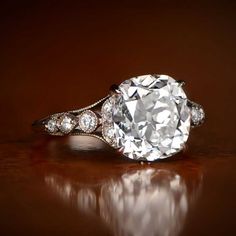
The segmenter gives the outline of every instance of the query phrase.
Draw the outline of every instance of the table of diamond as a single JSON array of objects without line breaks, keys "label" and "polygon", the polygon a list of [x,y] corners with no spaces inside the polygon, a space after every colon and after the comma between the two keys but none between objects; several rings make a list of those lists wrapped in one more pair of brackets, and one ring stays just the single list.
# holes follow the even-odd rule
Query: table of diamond
[{"label": "table of diamond", "polygon": [[[0,121],[1,125],[0,140],[0,235],[90,235],[143,236],[235,235],[236,203],[236,145],[235,138],[236,126],[235,91],[236,85],[235,74],[236,6],[234,2],[207,1],[189,2],[185,1],[117,2],[55,2],[13,3],[0,3],[0,58],[1,62],[0,75]],[[185,150],[170,158],[149,163],[131,160],[115,150],[112,146],[95,137],[66,135],[59,137],[32,133],[31,127],[32,121],[51,114],[78,109],[92,104],[107,95],[112,84],[120,84],[131,77],[157,73],[169,75],[179,81],[185,81],[183,87],[187,97],[204,106],[206,117],[204,124],[191,130]],[[84,124],[87,113],[83,113],[80,126]],[[52,129],[55,125],[52,120],[47,127]]]}]

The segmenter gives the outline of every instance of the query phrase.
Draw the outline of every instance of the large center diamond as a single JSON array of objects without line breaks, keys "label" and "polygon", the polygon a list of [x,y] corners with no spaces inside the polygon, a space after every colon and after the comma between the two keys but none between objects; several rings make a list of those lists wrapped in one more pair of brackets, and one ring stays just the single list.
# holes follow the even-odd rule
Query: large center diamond
[{"label": "large center diamond", "polygon": [[119,94],[114,105],[112,115],[115,138],[118,144],[122,148],[124,155],[132,159],[152,161],[158,159],[162,159],[172,155],[183,149],[184,145],[188,138],[190,127],[190,110],[187,105],[187,98],[180,84],[171,77],[164,75],[145,75],[132,78],[123,82],[119,87]]}]

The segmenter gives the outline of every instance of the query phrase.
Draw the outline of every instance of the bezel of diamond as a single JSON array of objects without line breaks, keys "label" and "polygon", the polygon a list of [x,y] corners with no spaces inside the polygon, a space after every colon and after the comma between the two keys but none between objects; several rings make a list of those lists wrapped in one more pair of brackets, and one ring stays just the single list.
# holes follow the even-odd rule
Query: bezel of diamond
[{"label": "bezel of diamond", "polygon": [[[87,133],[91,133],[95,131],[97,129],[98,125],[99,121],[98,123],[98,118],[96,114],[92,111],[90,110],[86,110],[82,112],[78,117],[79,128],[84,132]],[[84,119],[90,119],[89,124],[85,124]]]},{"label": "bezel of diamond", "polygon": [[58,127],[62,133],[67,134],[68,134],[74,129],[77,124],[77,120],[75,116],[71,114],[67,113],[59,117],[58,123]]}]

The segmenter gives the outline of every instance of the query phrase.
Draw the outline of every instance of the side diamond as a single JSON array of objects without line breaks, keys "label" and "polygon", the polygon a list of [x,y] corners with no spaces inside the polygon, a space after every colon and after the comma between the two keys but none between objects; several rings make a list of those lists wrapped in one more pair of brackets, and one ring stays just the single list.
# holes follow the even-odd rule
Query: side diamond
[{"label": "side diamond", "polygon": [[118,148],[117,142],[115,136],[115,131],[113,123],[113,119],[112,114],[114,105],[117,98],[117,95],[113,95],[107,99],[104,103],[102,107],[102,134],[105,141],[115,148]]},{"label": "side diamond", "polygon": [[91,133],[96,130],[96,129],[98,125],[98,119],[96,115],[93,111],[89,110],[87,110],[83,112],[79,115],[79,125],[80,129],[86,133]]},{"label": "side diamond", "polygon": [[47,124],[45,126],[46,130],[50,133],[56,133],[58,131],[57,122],[55,119],[52,119],[48,120]]},{"label": "side diamond", "polygon": [[205,118],[205,113],[203,109],[200,105],[196,104],[196,105],[194,104],[191,109],[191,119],[193,126],[197,126],[203,123],[203,122]]},{"label": "side diamond", "polygon": [[76,121],[74,116],[70,114],[65,114],[61,116],[59,120],[59,128],[61,132],[67,134],[71,132],[74,128],[77,122]]},{"label": "side diamond", "polygon": [[114,127],[110,124],[106,123],[104,124],[103,125],[102,130],[102,134],[107,143],[108,143],[115,148],[119,148],[118,147],[115,137],[115,132]]},{"label": "side diamond", "polygon": [[102,118],[103,122],[106,122],[111,123],[112,121],[112,108],[114,105],[115,99],[115,95],[114,95],[110,97],[104,102],[104,103],[101,110],[102,112]]}]

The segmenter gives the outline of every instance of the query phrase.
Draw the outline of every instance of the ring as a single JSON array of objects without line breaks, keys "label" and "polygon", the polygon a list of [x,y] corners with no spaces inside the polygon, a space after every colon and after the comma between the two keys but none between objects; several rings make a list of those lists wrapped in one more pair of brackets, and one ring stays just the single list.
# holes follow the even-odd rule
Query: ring
[{"label": "ring", "polygon": [[170,76],[164,75],[149,74],[135,77],[126,80],[119,85],[112,85],[109,93],[106,97],[89,106],[76,110],[53,114],[45,118],[38,120],[33,123],[33,127],[48,134],[57,136],[70,135],[87,135],[99,138],[121,152],[125,156],[133,160],[152,161],[170,157],[184,149],[191,128],[201,125],[204,122],[205,114],[202,106],[188,99],[183,89],[184,81],[177,81]]}]

